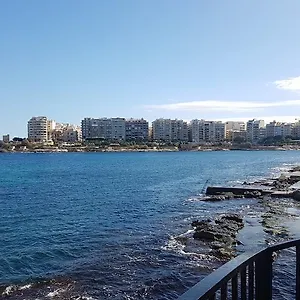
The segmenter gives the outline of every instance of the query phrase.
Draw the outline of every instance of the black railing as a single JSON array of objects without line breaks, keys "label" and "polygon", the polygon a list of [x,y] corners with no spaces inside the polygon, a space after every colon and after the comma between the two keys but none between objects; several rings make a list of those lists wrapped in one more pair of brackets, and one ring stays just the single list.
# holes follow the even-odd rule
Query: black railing
[{"label": "black railing", "polygon": [[272,283],[273,271],[273,254],[276,252],[287,248],[296,247],[296,292],[296,299],[300,300],[300,240],[294,240],[274,245],[255,253],[249,254],[242,254],[225,264],[198,283],[181,296],[178,300],[202,300],[219,299],[223,300],[227,299],[238,300],[236,299],[249,300],[255,299],[260,300],[265,300],[272,299],[272,291],[273,287]]}]

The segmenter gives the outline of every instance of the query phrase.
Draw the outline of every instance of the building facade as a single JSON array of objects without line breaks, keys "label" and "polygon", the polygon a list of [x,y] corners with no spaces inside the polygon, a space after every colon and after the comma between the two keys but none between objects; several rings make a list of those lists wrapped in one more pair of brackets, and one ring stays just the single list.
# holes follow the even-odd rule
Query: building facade
[{"label": "building facade", "polygon": [[56,123],[55,128],[55,129],[51,131],[51,138],[54,142],[58,143],[62,142],[69,143],[73,143],[78,142],[82,140],[81,133],[81,128],[78,126],[70,124],[58,123]]},{"label": "building facade", "polygon": [[189,127],[189,131],[190,141],[195,143],[212,142],[223,142],[225,139],[225,124],[219,121],[210,121],[194,119],[190,122]]},{"label": "building facade", "polygon": [[264,138],[265,133],[264,120],[260,120],[252,119],[247,122],[246,130],[247,132],[247,140],[252,143],[257,143],[260,139]]},{"label": "building facade", "polygon": [[187,142],[188,140],[188,123],[182,120],[173,119],[175,120],[169,119],[158,119],[152,122],[152,130],[153,140],[157,141],[172,142]]},{"label": "building facade", "polygon": [[125,118],[84,118],[81,123],[82,136],[83,140],[94,139],[113,140],[118,141],[125,140]]},{"label": "building facade", "polygon": [[128,141],[147,141],[149,138],[149,122],[143,119],[136,119],[130,118],[132,119],[127,119],[125,123],[125,140]]},{"label": "building facade", "polygon": [[32,117],[28,122],[28,138],[30,141],[37,142],[46,142],[49,140],[48,129],[49,124],[48,123],[47,117],[43,116],[39,116],[37,117]]}]

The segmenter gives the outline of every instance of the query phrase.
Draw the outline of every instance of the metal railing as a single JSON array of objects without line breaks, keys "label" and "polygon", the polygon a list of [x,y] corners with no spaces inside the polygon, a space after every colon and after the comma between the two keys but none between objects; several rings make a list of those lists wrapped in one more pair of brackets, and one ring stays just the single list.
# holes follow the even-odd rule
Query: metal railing
[{"label": "metal railing", "polygon": [[223,300],[227,299],[238,300],[236,299],[249,300],[255,299],[260,300],[265,300],[272,299],[273,253],[287,248],[296,247],[296,299],[300,300],[300,240],[294,240],[274,245],[252,254],[242,254],[225,264],[202,280],[177,299],[180,300],[204,300],[219,299]]}]

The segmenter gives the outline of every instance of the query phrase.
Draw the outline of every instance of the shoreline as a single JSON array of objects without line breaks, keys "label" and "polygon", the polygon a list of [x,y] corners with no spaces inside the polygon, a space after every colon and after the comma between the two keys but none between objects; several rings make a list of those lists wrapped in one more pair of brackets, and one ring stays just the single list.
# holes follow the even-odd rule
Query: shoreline
[{"label": "shoreline", "polygon": [[[297,221],[300,216],[300,184],[300,164],[295,164],[282,171],[280,171],[276,177],[270,179],[267,175],[262,179],[252,182],[244,182],[243,186],[229,188],[228,186],[228,191],[223,188],[216,190],[214,194],[211,194],[211,189],[207,186],[207,192],[203,195],[198,197],[198,202],[209,202],[212,204],[227,201],[250,201],[257,200],[257,205],[252,207],[247,213],[243,212],[238,212],[226,211],[220,214],[216,213],[213,218],[205,219],[194,219],[190,224],[192,229],[188,230],[189,234],[181,234],[175,238],[186,253],[194,253],[198,255],[206,255],[213,257],[214,263],[225,262],[244,252],[252,250],[254,242],[263,247],[266,247],[271,244],[291,239],[295,234],[295,230],[290,230],[289,227],[294,228]],[[270,193],[261,193],[255,190],[249,192],[248,186],[262,186],[274,192],[274,196]],[[255,230],[260,231],[260,238],[263,240],[252,240],[251,236]]]},{"label": "shoreline", "polygon": [[70,149],[66,148],[56,149],[47,149],[25,150],[15,150],[3,151],[2,152],[0,148],[0,154],[20,153],[24,154],[25,153],[31,154],[42,153],[130,153],[134,152],[141,153],[149,153],[172,152],[184,152],[182,153],[191,152],[215,152],[238,151],[300,151],[300,147],[294,148],[269,147],[258,147],[256,148],[212,148],[192,150],[172,149],[165,148],[157,149],[130,149],[126,148],[114,149]]}]

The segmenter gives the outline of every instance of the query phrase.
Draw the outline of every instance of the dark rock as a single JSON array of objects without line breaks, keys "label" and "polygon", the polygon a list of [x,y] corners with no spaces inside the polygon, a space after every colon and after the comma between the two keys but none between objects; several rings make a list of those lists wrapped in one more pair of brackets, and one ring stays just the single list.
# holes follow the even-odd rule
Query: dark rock
[{"label": "dark rock", "polygon": [[192,222],[192,226],[195,227],[195,231],[193,235],[193,238],[213,250],[211,253],[217,257],[223,259],[227,259],[233,257],[233,246],[239,244],[236,238],[238,230],[244,226],[243,219],[240,215],[232,213],[222,215],[213,222],[210,220],[199,220]]},{"label": "dark rock", "polygon": [[299,190],[295,190],[297,191],[294,191],[291,195],[294,200],[300,201],[300,191]]},{"label": "dark rock", "polygon": [[243,219],[240,215],[236,214],[226,214],[222,216],[221,217],[219,220],[226,220],[233,221],[237,223],[243,223]]},{"label": "dark rock", "polygon": [[246,198],[258,198],[262,196],[261,192],[257,191],[245,191],[244,196]]},{"label": "dark rock", "polygon": [[217,238],[215,238],[215,234],[213,232],[203,231],[195,231],[194,236],[193,234],[194,239],[205,240],[213,241]]},{"label": "dark rock", "polygon": [[288,171],[291,172],[299,172],[300,170],[300,166],[296,166],[294,167],[290,170]]},{"label": "dark rock", "polygon": [[221,243],[217,241],[214,241],[213,243],[212,241],[210,245],[212,249],[219,249],[223,247],[224,245]]}]

